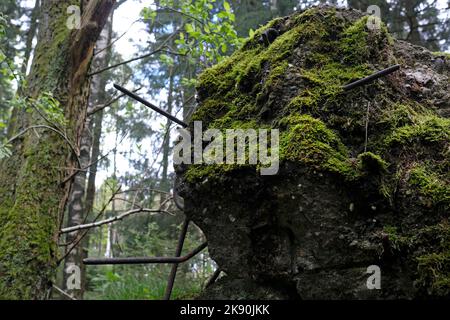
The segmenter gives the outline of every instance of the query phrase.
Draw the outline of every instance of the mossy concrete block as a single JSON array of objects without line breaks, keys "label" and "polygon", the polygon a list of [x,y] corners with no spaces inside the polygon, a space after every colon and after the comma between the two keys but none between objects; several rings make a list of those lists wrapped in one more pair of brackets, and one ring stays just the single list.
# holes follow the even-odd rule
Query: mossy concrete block
[{"label": "mossy concrete block", "polygon": [[[186,213],[204,232],[208,239],[211,256],[228,275],[227,287],[240,278],[283,293],[283,297],[311,299],[378,299],[450,297],[449,247],[450,177],[450,128],[449,124],[450,60],[446,57],[392,38],[384,25],[378,30],[367,29],[367,17],[355,10],[318,7],[275,20],[259,30],[232,56],[201,74],[198,87],[199,105],[191,120],[203,121],[203,127],[224,130],[232,128],[271,128],[280,130],[280,172],[274,176],[260,176],[255,165],[194,165],[176,168],[183,181],[180,190],[185,199]],[[367,85],[344,93],[341,86],[396,64],[401,64],[401,70]],[[366,268],[377,264],[381,269],[381,290],[368,290]],[[268,27],[276,29],[279,35],[271,44],[257,41]],[[261,298],[260,293],[253,295],[251,289],[245,297]],[[237,298],[229,290],[221,298]]]}]

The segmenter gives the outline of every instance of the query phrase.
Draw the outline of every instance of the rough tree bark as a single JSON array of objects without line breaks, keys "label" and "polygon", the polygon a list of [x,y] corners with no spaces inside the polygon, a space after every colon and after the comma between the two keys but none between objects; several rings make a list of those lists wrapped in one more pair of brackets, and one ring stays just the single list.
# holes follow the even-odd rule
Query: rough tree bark
[{"label": "rough tree bark", "polygon": [[[77,157],[67,141],[77,148],[81,140],[81,134],[84,125],[89,88],[87,73],[91,62],[96,41],[114,4],[114,0],[90,0],[83,9],[80,29],[69,30],[66,25],[68,5],[78,5],[80,1],[70,0],[42,0],[41,7],[38,40],[28,81],[28,87],[24,90],[30,98],[38,98],[45,92],[51,92],[59,104],[59,108],[66,120],[64,127],[58,126],[59,133],[51,129],[28,130],[14,141],[13,156],[0,163],[0,298],[5,299],[44,299],[48,296],[56,270],[58,260],[57,241],[65,206],[70,189],[71,181],[64,183],[65,178],[73,173],[75,169],[66,169],[78,167]],[[22,107],[11,122],[13,134],[35,125],[57,126],[48,121],[37,111],[28,112]]]},{"label": "rough tree bark", "polygon": [[[89,204],[89,211],[87,211],[88,207],[85,201],[87,173],[89,171],[91,175],[95,174],[97,167],[93,168],[89,165],[98,158],[98,154],[91,158],[91,151],[93,144],[93,136],[92,132],[93,128],[94,116],[87,116],[82,135],[80,149],[80,160],[82,168],[88,168],[79,172],[75,177],[69,198],[67,223],[65,224],[69,227],[83,224],[93,207]],[[87,242],[84,240],[74,247],[70,245],[66,246],[67,254],[64,262],[63,285],[64,290],[76,299],[82,299],[85,289],[85,268],[82,262],[83,258],[87,257],[85,246]],[[111,41],[112,29],[112,18],[109,18],[105,27],[101,33],[96,46],[96,55],[93,61],[94,69],[102,68],[108,64],[111,50],[105,50],[109,45]],[[99,105],[106,102],[105,88],[107,79],[104,74],[99,74],[92,77],[91,86],[90,99],[87,113],[90,114]],[[70,282],[73,266],[79,267],[81,278],[80,287],[75,286]],[[70,244],[76,242],[80,233],[76,231],[67,235],[65,243]],[[91,191],[93,196],[95,193],[95,189]]]},{"label": "rough tree bark", "polygon": [[33,41],[36,35],[38,19],[40,8],[40,0],[36,0],[35,5],[32,11],[30,19],[30,25],[27,33],[26,40],[25,44],[24,57],[21,69],[21,73],[25,75],[27,71],[28,66],[32,51],[33,45]]}]

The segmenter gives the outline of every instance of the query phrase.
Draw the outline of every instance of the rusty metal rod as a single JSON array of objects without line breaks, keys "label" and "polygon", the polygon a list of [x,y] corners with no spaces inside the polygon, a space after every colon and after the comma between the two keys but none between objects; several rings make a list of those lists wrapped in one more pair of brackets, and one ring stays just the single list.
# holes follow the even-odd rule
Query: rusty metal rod
[{"label": "rusty metal rod", "polygon": [[[173,263],[171,270],[168,280],[168,282],[164,296],[164,300],[170,300],[178,268],[179,264],[175,263],[174,265]],[[181,255],[184,243],[188,229],[190,220],[186,218],[183,223],[176,250],[175,255],[175,257],[180,257]]]},{"label": "rusty metal rod", "polygon": [[212,284],[214,284],[219,277],[222,271],[219,267],[213,274],[206,284],[205,287],[205,288],[209,288]]},{"label": "rusty metal rod", "polygon": [[135,264],[178,264],[183,263],[189,260],[195,256],[207,247],[209,243],[205,242],[186,255],[181,257],[138,257],[116,258],[88,258],[83,260],[84,265],[112,265]]},{"label": "rusty metal rod", "polygon": [[371,82],[376,81],[375,80],[388,75],[400,69],[401,66],[397,64],[386,69],[377,72],[365,78],[356,81],[346,85],[343,88],[344,91],[348,91],[353,89],[367,84]]},{"label": "rusty metal rod", "polygon": [[123,93],[128,96],[139,102],[153,110],[185,128],[189,126],[186,123],[182,121],[151,103],[140,97],[134,93],[117,84],[113,84],[115,88]]}]

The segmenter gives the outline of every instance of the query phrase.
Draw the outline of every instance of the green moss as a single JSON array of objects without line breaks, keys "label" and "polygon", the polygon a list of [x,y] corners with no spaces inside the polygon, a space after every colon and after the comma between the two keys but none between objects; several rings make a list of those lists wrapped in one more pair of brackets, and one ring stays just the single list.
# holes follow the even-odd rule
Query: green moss
[{"label": "green moss", "polygon": [[[438,117],[418,104],[395,103],[375,115],[376,126],[384,129],[388,133],[371,139],[370,145],[375,152],[362,154],[355,160],[351,160],[349,154],[339,136],[339,131],[332,131],[329,126],[350,132],[359,130],[364,123],[365,109],[357,110],[350,109],[342,91],[343,85],[371,74],[374,70],[366,62],[384,59],[379,53],[393,43],[384,24],[380,30],[371,31],[367,27],[367,16],[352,23],[338,18],[334,9],[323,10],[311,9],[294,17],[289,23],[290,27],[268,46],[257,41],[267,28],[279,25],[283,21],[279,19],[256,31],[253,37],[246,42],[242,49],[212,68],[205,71],[200,77],[198,90],[202,103],[192,120],[200,120],[210,128],[228,129],[245,128],[267,128],[267,124],[256,117],[267,101],[269,94],[284,86],[286,73],[299,73],[302,82],[299,88],[299,93],[278,110],[270,126],[281,129],[281,160],[295,161],[313,167],[317,170],[331,171],[341,174],[349,180],[369,174],[387,172],[388,164],[382,158],[383,153],[398,145],[409,145],[414,142],[442,142],[448,140],[448,121]],[[300,68],[289,63],[296,48],[301,47],[310,52],[305,57],[305,64]],[[386,183],[379,187],[383,194],[388,195],[393,189]],[[333,112],[327,121],[318,119],[324,111]],[[291,116],[299,112],[311,116],[302,118]],[[358,92],[346,93],[349,100]],[[208,173],[200,171],[197,176],[203,176]],[[298,123],[292,124],[293,119]],[[189,170],[195,171],[196,167]]]},{"label": "green moss", "polygon": [[420,273],[420,277],[415,283],[425,288],[426,288],[428,294],[444,297],[448,297],[450,294],[450,247],[444,252],[428,254],[418,257],[418,272]]},{"label": "green moss", "polygon": [[409,183],[414,190],[418,190],[421,195],[432,201],[431,205],[435,206],[442,203],[450,207],[450,180],[445,180],[443,175],[439,176],[429,168],[424,165],[419,165],[410,170]]},{"label": "green moss", "polygon": [[[369,192],[378,192],[385,197],[386,213],[398,210],[398,196],[405,198],[410,195],[416,206],[416,197],[432,210],[425,211],[433,214],[432,219],[439,217],[441,212],[448,213],[449,195],[450,150],[449,146],[450,120],[439,117],[426,100],[422,105],[413,99],[399,93],[393,84],[395,79],[387,78],[365,87],[348,92],[342,92],[342,86],[396,62],[392,48],[393,41],[383,24],[381,29],[372,31],[367,28],[367,16],[354,22],[344,18],[333,9],[314,8],[286,19],[279,19],[256,31],[254,36],[246,42],[243,48],[214,67],[205,71],[200,77],[198,90],[201,103],[193,118],[204,121],[204,128],[234,129],[241,128],[280,128],[280,161],[293,162],[315,171],[330,173],[355,186],[365,185]],[[401,231],[401,227],[386,227],[384,231],[388,236],[396,252],[414,251],[412,263],[417,270],[417,287],[437,295],[448,294],[448,225],[443,224],[416,230]],[[188,167],[186,178],[189,182],[200,183],[208,179],[220,179],[238,169],[244,168],[253,170],[259,166],[211,165]],[[257,40],[268,27],[279,27],[281,35],[268,47]],[[365,144],[367,109],[367,100],[374,102],[369,110],[368,143]],[[269,117],[261,116],[263,108],[270,109]]]},{"label": "green moss", "polygon": [[[430,226],[416,232],[416,235],[412,236],[415,245],[418,253],[415,257],[415,261],[417,264],[417,278],[414,283],[418,288],[426,292],[426,294],[439,297],[448,297],[450,294],[450,226],[447,221],[435,226]],[[425,246],[429,249],[425,252],[419,250]]]},{"label": "green moss", "polygon": [[450,53],[446,52],[433,52],[432,54],[437,57],[445,57],[445,58],[450,60]]},{"label": "green moss", "polygon": [[[268,47],[258,42],[259,37],[263,31],[278,22],[274,22],[256,32],[253,38],[247,41],[243,48],[217,65],[201,74],[199,78],[198,93],[204,104],[209,105],[208,100],[215,100],[228,101],[248,95],[254,98],[258,92],[275,86],[277,82],[287,70],[289,61],[295,49],[300,43],[307,42],[319,47],[326,38],[333,26],[326,21],[313,18],[317,9],[312,9],[298,16],[298,24],[282,34]],[[327,19],[335,18],[335,11],[326,11]],[[263,86],[259,88],[258,84],[264,75]],[[211,119],[218,117],[211,109]],[[342,74],[342,69],[334,73],[334,75]],[[202,117],[195,115],[195,120]],[[325,64],[324,73],[328,71]],[[264,73],[268,68],[269,74]]]},{"label": "green moss", "polygon": [[381,28],[378,30],[369,30],[367,27],[369,18],[367,16],[362,18],[350,26],[343,32],[344,36],[340,44],[342,54],[345,62],[351,64],[360,64],[372,59],[387,44],[392,44],[393,40],[388,31],[386,26],[382,23],[380,24]]},{"label": "green moss", "polygon": [[[348,151],[340,140],[338,133],[329,129],[326,123],[318,119],[317,115],[330,104],[335,104],[342,94],[342,86],[350,82],[368,75],[374,72],[367,63],[368,58],[391,41],[384,25],[380,31],[374,32],[367,29],[367,17],[352,23],[337,15],[335,9],[327,9],[313,8],[291,18],[287,27],[273,43],[267,46],[258,40],[267,28],[276,27],[286,21],[282,19],[278,19],[257,30],[252,38],[248,39],[242,48],[227,59],[200,74],[197,90],[202,103],[191,119],[203,121],[204,128],[267,128],[267,123],[256,117],[261,111],[261,106],[267,107],[266,103],[269,95],[284,85],[286,75],[293,72],[300,74],[301,82],[299,93],[278,110],[271,125],[274,129],[296,118],[298,123],[281,127],[281,160],[297,161],[306,165],[312,165],[318,170],[331,171],[342,175],[349,179],[354,179],[361,171],[349,157]],[[310,52],[305,57],[305,65],[300,68],[289,63],[298,47]],[[194,174],[198,167],[191,167],[189,176],[203,176],[212,172],[201,170]],[[297,118],[290,116],[299,112],[311,115]]]},{"label": "green moss", "polygon": [[204,164],[198,165],[193,165],[189,167],[184,176],[187,182],[192,183],[205,182],[206,179],[213,181],[216,180],[222,180],[227,174],[236,170],[236,169],[249,167],[247,165],[223,164],[208,165]]},{"label": "green moss", "polygon": [[[448,207],[449,199],[449,182],[450,178],[448,174],[450,165],[448,144],[450,133],[450,120],[439,117],[431,110],[413,101],[408,103],[396,103],[382,110],[377,123],[381,132],[379,139],[372,144],[375,149],[391,158],[401,150],[401,157],[406,158],[407,162],[402,161],[395,167],[395,171],[388,174],[384,177],[380,190],[385,197],[391,200],[397,189],[399,183],[403,185],[406,179],[408,193],[415,195],[419,194],[421,203],[428,207],[436,209],[441,206]],[[435,159],[425,161],[431,153]]]},{"label": "green moss", "polygon": [[60,204],[58,198],[54,195],[59,193],[62,199],[62,189],[58,186],[62,178],[59,168],[64,166],[64,162],[55,164],[55,158],[64,159],[63,155],[68,152],[67,147],[62,139],[54,133],[42,133],[42,143],[35,143],[33,136],[29,136],[25,140],[27,158],[23,166],[19,171],[20,178],[16,187],[15,200],[0,204],[0,215],[5,219],[0,232],[0,267],[2,275],[0,279],[0,297],[6,299],[29,299],[33,297],[43,297],[47,283],[41,283],[43,279],[52,279],[56,264],[57,249],[55,239],[58,232],[59,221],[58,210]]},{"label": "green moss", "polygon": [[358,161],[360,169],[360,170],[365,171],[371,173],[381,173],[386,172],[388,167],[388,163],[381,158],[382,157],[371,152],[366,152],[364,153],[359,155],[358,157]]},{"label": "green moss", "polygon": [[311,90],[307,89],[298,96],[291,100],[288,106],[290,109],[299,111],[305,113],[311,112],[312,110],[316,110],[318,109],[319,93],[313,90]]},{"label": "green moss", "polygon": [[391,130],[399,128],[404,126],[413,125],[420,123],[420,119],[425,115],[432,115],[431,112],[420,105],[414,104],[395,103],[387,107],[382,109],[377,124],[387,129]]},{"label": "green moss", "polygon": [[212,99],[207,101],[201,106],[203,107],[196,112],[195,112],[192,118],[192,121],[197,121],[206,120],[209,122],[213,120],[214,119],[211,115],[218,114],[226,114],[229,110],[230,106],[224,102],[219,100],[212,100]]},{"label": "green moss", "polygon": [[336,134],[326,126],[323,122],[308,115],[298,115],[283,119],[280,123],[281,126],[287,126],[287,130],[280,136],[280,159],[301,163],[317,170],[323,170],[340,174],[350,179],[354,177],[356,173],[348,156],[348,152]]},{"label": "green moss", "polygon": [[388,237],[387,238],[391,247],[395,254],[396,253],[401,252],[401,251],[410,249],[413,245],[415,240],[414,238],[408,235],[402,235],[399,231],[397,227],[393,226],[385,226],[383,229],[383,234]]},{"label": "green moss", "polygon": [[415,274],[414,283],[417,289],[421,291],[423,295],[439,297],[448,297],[450,294],[450,226],[448,222],[443,222],[436,225],[433,225],[411,231],[409,229],[403,232],[398,227],[390,226],[385,226],[382,233],[387,236],[389,243],[394,254],[398,257],[408,257],[405,263],[407,263],[416,270]]},{"label": "green moss", "polygon": [[278,65],[272,69],[270,73],[268,78],[264,84],[265,88],[276,87],[277,87],[285,74],[287,69],[288,69],[288,63],[289,62],[285,61]]},{"label": "green moss", "polygon": [[[58,86],[54,79],[64,79],[64,75],[67,74],[67,64],[66,66],[67,57],[63,55],[69,50],[61,50],[67,48],[71,45],[69,36],[72,32],[67,26],[67,9],[68,3],[59,2],[50,5],[45,9],[49,11],[49,16],[55,17],[49,21],[49,27],[43,32],[50,31],[45,36],[49,38],[47,41],[40,41],[36,49],[36,55],[33,62],[33,67],[30,78],[32,82],[34,77],[40,77],[41,81],[34,85],[37,89],[34,95],[35,97],[42,91],[46,92],[50,91],[53,92]],[[71,0],[73,5],[79,5],[76,0]]]},{"label": "green moss", "polygon": [[334,62],[329,58],[322,58],[325,59],[317,63],[317,67],[306,70],[302,70],[302,78],[306,81],[307,89],[303,91],[289,103],[288,108],[306,112],[316,111],[325,106],[327,100],[335,101],[342,92],[342,86],[356,79],[363,78],[371,73],[366,65],[360,65],[353,67],[346,66],[338,62]]},{"label": "green moss", "polygon": [[[39,130],[39,139],[32,133],[24,135],[21,139],[21,150],[10,159],[1,163],[0,178],[9,185],[0,182],[0,251],[0,299],[44,299],[51,284],[56,268],[58,250],[56,242],[60,224],[59,209],[61,205],[60,200],[64,198],[64,189],[60,184],[63,179],[61,169],[67,167],[65,160],[70,153],[67,143],[55,132]],[[39,41],[35,51],[32,70],[28,80],[29,90],[26,90],[29,97],[42,97],[42,92],[51,92],[57,97],[67,97],[67,92],[57,92],[63,88],[67,91],[66,79],[69,74],[67,70],[68,46],[72,45],[69,36],[71,32],[66,26],[68,1],[58,1],[46,4],[43,9],[51,18],[46,29],[40,30],[47,41]],[[26,122],[40,123],[39,115],[26,114]],[[2,201],[4,196],[9,197],[8,201]],[[54,112],[60,111],[57,105]],[[78,1],[72,0],[73,5]],[[11,177],[12,173],[18,176]]]},{"label": "green moss", "polygon": [[448,142],[450,137],[450,119],[441,118],[434,115],[426,115],[422,116],[416,116],[414,119],[414,124],[402,126],[396,129],[386,138],[385,142],[387,146],[398,145],[405,145],[417,142],[425,143]]}]

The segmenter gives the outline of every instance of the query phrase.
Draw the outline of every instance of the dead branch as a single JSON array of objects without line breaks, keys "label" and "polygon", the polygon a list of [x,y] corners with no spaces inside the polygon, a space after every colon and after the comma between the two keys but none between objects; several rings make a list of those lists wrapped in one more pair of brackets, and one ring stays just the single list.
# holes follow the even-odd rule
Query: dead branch
[{"label": "dead branch", "polygon": [[[86,229],[83,233],[78,235],[74,240],[68,243],[60,244],[57,245],[62,246],[71,246],[64,255],[63,257],[58,260],[58,266],[70,253],[82,240],[87,234],[90,230],[91,229]],[[94,219],[93,222],[96,222],[105,212],[109,205],[114,199],[117,194],[117,193],[121,191],[121,186],[118,187],[118,188],[114,190],[111,196],[107,202],[105,203],[100,211]],[[86,215],[84,222],[86,222],[86,220],[87,216]]]},{"label": "dead branch", "polygon": [[79,158],[78,154],[75,148],[66,135],[59,130],[50,126],[44,125],[35,125],[26,128],[10,139],[4,144],[5,146],[24,135],[24,134],[30,130],[35,129],[47,129],[52,131],[56,133],[64,139],[71,149],[73,153],[76,157],[78,163],[81,169],[81,162]]},{"label": "dead branch", "polygon": [[167,213],[173,215],[169,212],[161,209],[154,209],[138,208],[140,209],[131,210],[124,213],[120,215],[107,219],[99,221],[92,223],[65,228],[60,231],[61,234],[75,232],[73,231],[78,231],[82,230],[89,229],[112,223],[123,220],[124,218],[140,213]]},{"label": "dead branch", "polygon": [[53,285],[53,288],[59,293],[63,296],[71,300],[78,300],[72,296],[61,289],[55,285]]},{"label": "dead branch", "polygon": [[167,47],[167,43],[176,35],[177,35],[180,30],[180,28],[179,28],[170,35],[154,50],[146,54],[115,64],[99,70],[93,72],[88,75],[90,77],[118,67],[133,62],[146,58],[161,52],[165,52],[170,54],[171,52],[164,49]]},{"label": "dead branch", "polygon": [[[87,115],[88,117],[93,115],[102,110],[110,106],[125,96],[126,96],[125,94],[121,94],[116,97],[112,99],[106,103],[102,105],[98,105],[91,111],[87,113]],[[136,93],[137,92],[143,88],[141,87],[139,88],[132,91],[132,92]]]}]

